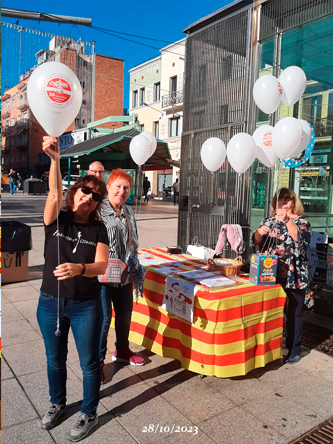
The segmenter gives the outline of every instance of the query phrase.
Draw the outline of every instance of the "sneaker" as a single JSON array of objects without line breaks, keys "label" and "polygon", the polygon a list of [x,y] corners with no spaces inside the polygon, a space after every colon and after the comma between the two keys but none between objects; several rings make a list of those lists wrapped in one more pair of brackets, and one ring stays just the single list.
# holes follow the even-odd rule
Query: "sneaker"
[{"label": "sneaker", "polygon": [[137,355],[130,350],[128,349],[126,352],[119,354],[117,350],[116,349],[112,357],[112,361],[115,362],[122,362],[128,364],[137,366],[141,366],[144,365],[144,361],[145,362],[143,358]]},{"label": "sneaker", "polygon": [[289,357],[286,362],[290,364],[294,364],[298,362],[300,360],[300,356],[298,355],[294,355],[296,356]]},{"label": "sneaker", "polygon": [[66,405],[64,404],[58,405],[60,404],[54,404],[52,405],[51,405],[48,411],[41,420],[40,425],[41,428],[44,429],[49,430],[53,428],[57,423],[61,416],[65,413],[66,409]]},{"label": "sneaker", "polygon": [[104,384],[105,382],[104,366],[104,360],[100,360],[101,370],[101,384]]},{"label": "sneaker", "polygon": [[94,416],[89,416],[83,413],[80,413],[73,427],[69,433],[67,435],[67,439],[72,442],[76,442],[79,441],[87,436],[92,429],[96,426],[98,422],[98,418],[96,413]]}]

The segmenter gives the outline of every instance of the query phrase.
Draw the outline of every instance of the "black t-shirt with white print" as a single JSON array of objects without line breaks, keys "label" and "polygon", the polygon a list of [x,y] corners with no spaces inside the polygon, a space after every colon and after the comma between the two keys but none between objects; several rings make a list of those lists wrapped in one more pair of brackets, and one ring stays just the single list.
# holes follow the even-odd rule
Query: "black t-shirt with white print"
[{"label": "black t-shirt with white print", "polygon": [[[85,224],[81,224],[73,222],[69,213],[60,210],[59,219],[59,229],[58,231],[56,219],[52,224],[45,226],[45,241],[44,254],[45,262],[41,292],[54,296],[58,296],[58,282],[53,273],[54,269],[59,265],[58,258],[58,239],[59,237],[60,264],[68,262],[73,263],[87,264],[95,262],[95,258],[97,243],[109,244],[107,231],[103,223],[96,221]],[[74,299],[80,301],[85,301],[93,299],[100,294],[100,286],[97,277],[91,278],[80,276],[76,276],[72,278],[60,281],[60,287],[59,296],[62,298]]]}]

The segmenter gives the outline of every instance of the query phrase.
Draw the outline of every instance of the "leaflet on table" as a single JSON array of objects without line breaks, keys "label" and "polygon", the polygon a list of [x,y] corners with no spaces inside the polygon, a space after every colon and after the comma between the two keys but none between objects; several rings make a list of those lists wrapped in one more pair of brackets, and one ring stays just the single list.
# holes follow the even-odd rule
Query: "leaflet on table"
[{"label": "leaflet on table", "polygon": [[158,265],[169,261],[165,260],[167,259],[159,258],[151,258],[141,259],[139,256],[139,261],[141,265],[145,266],[149,266]]},{"label": "leaflet on table", "polygon": [[159,268],[154,268],[153,271],[156,272],[160,273],[164,275],[168,275],[173,273],[177,273],[178,272],[178,268],[172,267],[163,267]]},{"label": "leaflet on table", "polygon": [[195,285],[187,282],[177,280],[177,279],[171,276],[167,276],[165,284],[165,292],[163,300],[162,308],[192,323],[193,319],[194,297],[199,288]]},{"label": "leaflet on table", "polygon": [[237,285],[236,281],[215,273],[204,270],[194,270],[192,271],[177,273],[181,276],[187,279],[190,279],[203,285],[210,287],[220,287]]}]

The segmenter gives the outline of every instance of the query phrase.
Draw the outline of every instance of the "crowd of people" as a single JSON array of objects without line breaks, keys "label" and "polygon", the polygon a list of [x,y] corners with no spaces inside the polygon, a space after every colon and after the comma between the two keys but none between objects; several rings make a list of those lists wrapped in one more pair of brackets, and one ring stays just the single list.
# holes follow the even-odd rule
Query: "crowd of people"
[{"label": "crowd of people", "polygon": [[[66,410],[66,386],[67,374],[66,369],[68,333],[71,327],[78,353],[83,376],[83,399],[79,416],[67,437],[69,441],[77,442],[87,436],[97,423],[100,384],[105,382],[104,364],[107,350],[107,342],[113,308],[114,312],[116,339],[112,360],[131,365],[144,365],[144,359],[129,349],[129,335],[133,304],[133,290],[143,293],[145,271],[138,261],[138,233],[134,214],[130,206],[126,204],[132,185],[132,176],[120,168],[112,171],[105,185],[104,179],[105,173],[102,163],[96,161],[90,165],[86,175],[79,178],[69,189],[62,209],[63,194],[62,189],[58,138],[44,137],[43,150],[50,158],[49,191],[44,212],[45,240],[45,263],[37,313],[37,318],[44,341],[47,359],[47,372],[49,384],[50,406],[40,423],[41,428],[48,430],[55,427]],[[293,364],[300,360],[302,328],[302,312],[308,279],[306,250],[311,238],[311,226],[303,214],[302,204],[293,190],[282,188],[275,195],[272,201],[270,216],[263,220],[253,236],[254,251],[279,256],[278,271],[278,280],[287,294],[286,314],[287,318],[287,362]],[[174,185],[174,203],[178,202],[179,192],[178,178]],[[146,176],[143,188],[145,199],[150,188],[150,181]],[[113,270],[120,270],[115,276]]]}]

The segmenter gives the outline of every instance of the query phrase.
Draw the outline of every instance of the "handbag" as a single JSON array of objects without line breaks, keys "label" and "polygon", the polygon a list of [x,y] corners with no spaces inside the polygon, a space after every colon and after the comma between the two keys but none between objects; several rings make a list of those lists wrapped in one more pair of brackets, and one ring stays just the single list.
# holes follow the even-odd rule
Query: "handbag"
[{"label": "handbag", "polygon": [[[118,259],[110,258],[108,260],[108,265],[106,271],[103,275],[98,275],[98,279],[100,283],[109,284],[107,283],[118,284],[125,284],[128,276],[127,265],[122,261]],[[126,221],[128,226],[129,240],[129,251],[131,251],[131,234],[130,225],[127,217],[125,213]]]}]

